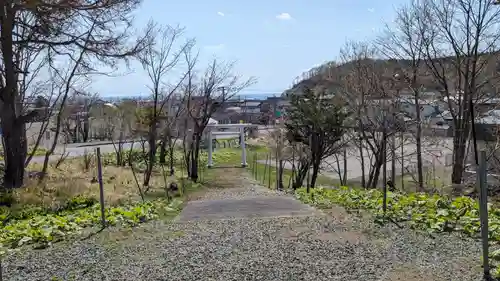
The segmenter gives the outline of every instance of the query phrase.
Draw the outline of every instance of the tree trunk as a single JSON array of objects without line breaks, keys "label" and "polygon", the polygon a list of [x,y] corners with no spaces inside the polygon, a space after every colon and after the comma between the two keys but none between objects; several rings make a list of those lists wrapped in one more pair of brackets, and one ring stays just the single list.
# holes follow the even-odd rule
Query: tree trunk
[{"label": "tree trunk", "polygon": [[14,111],[6,106],[4,106],[2,114],[2,134],[4,145],[4,156],[5,168],[3,180],[3,184],[6,189],[10,189],[22,187],[24,182],[24,165],[27,153],[27,144],[25,136],[25,124],[16,124],[16,115]]},{"label": "tree trunk", "polygon": [[283,180],[284,166],[284,162],[281,158],[279,161],[279,167],[278,184],[277,188],[278,190],[282,190],[284,189]]},{"label": "tree trunk", "polygon": [[149,186],[150,181],[154,165],[155,165],[156,159],[156,133],[154,130],[154,128],[150,128],[149,136],[148,141],[149,150],[148,155],[148,163],[146,173],[145,171],[143,186],[145,187]]},{"label": "tree trunk", "polygon": [[168,142],[169,152],[169,156],[170,172],[170,176],[173,176],[175,173],[175,166],[174,168],[175,162],[174,155],[175,143],[172,143],[172,139],[170,137],[169,140],[169,144]]},{"label": "tree trunk", "polygon": [[89,140],[89,123],[88,119],[87,119],[83,121],[83,130],[82,134],[83,142],[88,142]]},{"label": "tree trunk", "polygon": [[192,153],[191,146],[188,151],[185,154],[185,166],[187,173],[187,175],[190,179],[191,175],[191,157]]},{"label": "tree trunk", "polygon": [[191,173],[190,178],[194,181],[192,182],[197,182],[198,180],[198,169],[199,151],[201,139],[201,134],[197,133],[196,132],[193,136],[193,148],[191,160]]},{"label": "tree trunk", "polygon": [[293,189],[295,190],[303,186],[303,182],[305,179],[308,171],[310,167],[309,161],[305,160],[299,159],[299,163],[297,168],[296,170],[294,182],[292,186]]},{"label": "tree trunk", "polygon": [[[344,180],[344,175],[343,175],[345,171],[342,171],[341,167],[340,166],[340,160],[338,154],[335,154],[333,155],[336,161],[335,160],[337,167],[337,173],[339,177],[340,183],[340,185],[345,185],[343,184]],[[345,159],[344,160],[345,162]]]},{"label": "tree trunk", "polygon": [[121,141],[120,141],[116,150],[116,164],[118,167],[123,166],[124,166],[123,155],[123,145]]},{"label": "tree trunk", "polygon": [[367,188],[365,174],[366,174],[365,167],[365,163],[363,147],[363,140],[361,139],[360,141],[359,148],[361,163],[361,173],[362,175],[361,180],[361,184],[363,188]]},{"label": "tree trunk", "polygon": [[454,137],[453,150],[453,158],[452,179],[452,183],[455,184],[460,184],[462,183],[464,167],[463,163],[463,159],[465,156],[465,152],[466,146],[464,141],[461,141],[465,138],[458,137]]},{"label": "tree trunk", "polygon": [[396,135],[394,132],[391,138],[391,155],[392,153],[391,162],[391,180],[394,184],[395,183],[396,173],[396,145],[395,143],[396,139]]},{"label": "tree trunk", "polygon": [[164,164],[166,163],[167,149],[167,143],[165,139],[164,139],[161,141],[160,148],[159,162],[160,164]]},{"label": "tree trunk", "polygon": [[[348,149],[344,148],[343,153],[344,164],[343,179],[342,185],[346,186],[347,184],[347,154],[347,150]],[[363,179],[364,177],[364,169],[362,169],[363,173]]]},{"label": "tree trunk", "polygon": [[423,192],[424,187],[423,172],[422,149],[422,142],[421,137],[422,139],[421,118],[419,100],[420,99],[418,91],[417,91],[415,95],[416,117],[417,126],[416,137],[415,135],[416,141],[417,163],[418,188],[418,192]]},{"label": "tree trunk", "polygon": [[377,188],[377,186],[379,179],[380,175],[380,171],[382,167],[381,163],[376,163],[372,174],[371,185],[370,187],[373,189]]},{"label": "tree trunk", "polygon": [[321,160],[318,156],[317,158],[319,159],[315,159],[315,160],[312,166],[313,166],[313,171],[312,171],[310,187],[313,188],[314,188],[316,184],[317,178],[319,174]]},{"label": "tree trunk", "polygon": [[377,188],[378,181],[380,176],[380,171],[382,167],[383,163],[383,157],[384,157],[382,149],[378,149],[375,161],[373,168],[370,174],[369,181],[369,187],[374,189]]}]

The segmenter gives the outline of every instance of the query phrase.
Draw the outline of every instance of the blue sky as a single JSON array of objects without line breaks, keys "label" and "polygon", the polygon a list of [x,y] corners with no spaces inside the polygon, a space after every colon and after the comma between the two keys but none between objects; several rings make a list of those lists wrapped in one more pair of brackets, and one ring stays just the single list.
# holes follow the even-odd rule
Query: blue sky
[{"label": "blue sky", "polygon": [[[176,1],[145,0],[136,17],[136,27],[144,26],[150,18],[162,24],[179,25],[186,27],[186,36],[196,38],[197,46],[201,52],[200,64],[204,65],[215,56],[219,59],[238,62],[235,71],[246,77],[253,76],[257,78],[258,83],[242,92],[249,95],[274,93],[279,94],[289,87],[296,76],[316,65],[336,58],[345,41],[349,39],[358,40],[373,38],[382,27],[394,18],[394,8],[406,2],[401,0],[266,0],[243,1],[239,0],[198,0]],[[125,76],[110,78],[98,78],[91,88],[101,95],[128,95],[147,94],[148,79],[139,65],[134,65],[133,72]]]}]

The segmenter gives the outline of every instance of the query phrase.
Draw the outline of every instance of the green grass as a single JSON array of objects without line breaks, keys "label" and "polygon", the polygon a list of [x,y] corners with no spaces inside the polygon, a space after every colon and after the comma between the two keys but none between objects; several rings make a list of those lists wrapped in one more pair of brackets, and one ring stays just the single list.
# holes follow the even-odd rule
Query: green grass
[{"label": "green grass", "polygon": [[[272,189],[276,189],[277,177],[278,176],[277,169],[275,166],[268,165],[260,163],[253,163],[248,166],[249,170],[252,174],[255,179],[265,186]],[[328,186],[337,184],[339,182],[326,176],[319,175],[317,179],[317,185],[324,185]],[[283,184],[285,188],[291,187],[292,170],[284,169],[283,174]]]},{"label": "green grass", "polygon": [[[34,153],[33,156],[44,156],[48,150],[44,148],[40,147],[39,147],[34,151],[33,152],[33,147],[30,147],[28,150],[28,155],[32,155],[30,154]],[[3,160],[3,150],[4,149],[0,148],[0,160]]]},{"label": "green grass", "polygon": [[[277,182],[277,178],[278,174],[276,165],[268,165],[261,163],[256,162],[256,160],[266,160],[269,156],[270,152],[269,148],[265,146],[253,145],[248,145],[248,155],[247,160],[248,164],[248,168],[254,178],[262,184],[267,187],[272,189],[276,189]],[[316,185],[326,185],[324,186],[338,185],[339,181],[320,174],[317,179]],[[292,187],[292,179],[293,174],[292,170],[288,169],[284,169],[283,174],[283,184],[285,188]],[[305,180],[307,180],[307,176]]]}]

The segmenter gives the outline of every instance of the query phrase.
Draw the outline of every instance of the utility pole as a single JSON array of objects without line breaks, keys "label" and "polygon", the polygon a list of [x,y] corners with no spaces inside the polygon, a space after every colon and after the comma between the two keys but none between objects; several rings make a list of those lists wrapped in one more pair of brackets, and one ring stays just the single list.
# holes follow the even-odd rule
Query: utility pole
[{"label": "utility pole", "polygon": [[[224,102],[226,99],[226,86],[221,86],[216,89],[221,91],[221,101],[219,102]],[[228,123],[232,123],[231,120],[231,118],[228,118]]]},{"label": "utility pole", "polygon": [[218,87],[218,90],[221,90],[222,96],[222,100],[225,100],[226,90],[227,87],[225,86],[222,86]]}]

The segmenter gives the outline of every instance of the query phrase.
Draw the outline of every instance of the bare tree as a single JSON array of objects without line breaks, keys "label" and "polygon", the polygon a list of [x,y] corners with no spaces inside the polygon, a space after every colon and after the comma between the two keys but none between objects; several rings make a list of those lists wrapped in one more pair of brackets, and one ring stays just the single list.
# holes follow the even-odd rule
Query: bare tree
[{"label": "bare tree", "polygon": [[[348,42],[341,51],[341,58],[344,64],[337,66],[344,68],[339,72],[345,75],[339,78],[335,76],[329,79],[339,79],[341,84],[341,90],[349,108],[352,113],[349,123],[352,128],[353,138],[359,150],[359,156],[362,172],[361,183],[363,187],[368,187],[375,188],[379,180],[381,169],[384,175],[386,170],[382,169],[386,160],[386,149],[385,145],[388,135],[386,130],[388,110],[387,103],[390,97],[387,91],[387,87],[384,83],[385,65],[374,59],[377,53],[375,49],[371,45],[366,43]],[[367,160],[369,162],[368,181],[366,179],[366,172],[365,168]]]},{"label": "bare tree", "polygon": [[[417,7],[413,5],[403,6],[398,10],[394,26],[386,26],[385,32],[377,41],[378,46],[382,53],[392,62],[398,65],[394,74],[395,82],[393,85],[398,92],[404,88],[409,88],[413,95],[413,99],[415,108],[415,118],[416,130],[415,134],[416,146],[418,190],[423,191],[424,186],[423,173],[422,150],[422,130],[421,105],[421,92],[425,89],[422,80],[425,75],[424,67],[424,47],[422,34],[419,31],[418,21],[419,11]],[[398,93],[397,98],[401,98]],[[396,180],[393,177],[392,181]]]},{"label": "bare tree", "polygon": [[169,156],[170,176],[173,176],[175,172],[175,164],[174,153],[176,145],[181,133],[182,116],[184,116],[185,110],[185,95],[174,95],[169,101],[167,106],[166,113],[163,119],[165,121],[162,125],[163,130],[162,135],[162,141],[160,149],[160,158],[159,160],[161,164],[166,164],[167,151]]},{"label": "bare tree", "polygon": [[[137,102],[130,100],[125,100],[115,104],[105,103],[98,106],[101,113],[97,115],[102,118],[107,117],[107,120],[103,120],[108,127],[106,128],[110,136],[116,156],[116,166],[123,166],[127,163],[124,158],[124,146],[125,142],[132,138],[131,148],[133,147],[136,127],[137,121],[134,114],[137,107]],[[130,153],[128,157],[132,157]]]},{"label": "bare tree", "polygon": [[[491,86],[497,82],[496,63],[498,59],[498,40],[500,35],[497,28],[500,18],[500,11],[493,1],[487,0],[464,0],[440,1],[424,0],[413,6],[418,10],[418,29],[423,39],[425,60],[428,70],[439,85],[447,101],[453,124],[453,160],[452,183],[457,184],[462,183],[469,134],[473,137],[475,148],[475,133],[472,126],[474,102],[480,98]],[[474,158],[477,165],[477,153]]]},{"label": "bare tree", "polygon": [[[183,54],[193,47],[194,40],[187,40],[179,44],[183,31],[181,27],[159,26],[151,21],[146,29],[151,30],[151,35],[149,44],[145,50],[141,52],[138,58],[151,81],[150,89],[153,99],[153,103],[148,113],[147,121],[148,123],[148,135],[147,139],[149,148],[149,152],[148,163],[144,178],[143,186],[148,186],[155,162],[157,149],[156,145],[158,137],[158,128],[161,117],[164,113],[165,106],[168,102],[173,94],[182,84],[190,69],[184,71],[180,78],[170,88],[166,80],[168,75],[178,68]],[[193,67],[188,64],[188,68]]]},{"label": "bare tree", "polygon": [[[86,50],[87,46],[85,45],[81,49],[77,49],[76,53],[68,54],[68,59],[70,60],[69,67],[65,69],[56,68],[54,65],[50,65],[51,74],[54,79],[53,83],[60,86],[58,94],[61,98],[58,112],[56,116],[55,135],[51,146],[45,155],[42,171],[39,180],[42,181],[46,174],[50,157],[54,152],[58,143],[59,135],[61,131],[61,125],[63,122],[63,114],[67,99],[70,94],[74,90],[79,77],[78,72],[83,70],[85,67],[85,61],[87,53]],[[96,23],[89,29],[87,36],[88,40],[93,33],[94,27]],[[59,166],[63,160],[58,161]],[[87,39],[84,44],[89,44]]]},{"label": "bare tree", "polygon": [[[15,188],[23,185],[26,150],[25,125],[38,115],[36,111],[22,112],[22,103],[19,86],[19,74],[22,69],[19,57],[24,48],[29,49],[33,48],[52,53],[49,58],[52,62],[56,60],[56,56],[69,56],[80,53],[78,50],[85,50],[86,56],[107,65],[116,66],[117,59],[125,58],[141,49],[144,41],[140,40],[131,46],[130,30],[131,14],[141,1],[131,0],[107,1],[101,0],[89,3],[80,1],[32,2],[19,2],[5,1],[1,4],[0,21],[2,68],[2,78],[0,82],[0,99],[2,103],[2,108],[0,112],[3,141],[5,148],[5,161],[4,186],[8,188]],[[90,68],[89,60],[81,64]],[[78,59],[73,57],[73,62]],[[125,27],[121,29],[116,26]]]},{"label": "bare tree", "polygon": [[[283,177],[285,166],[285,161],[288,157],[290,153],[285,141],[286,140],[287,132],[283,122],[277,122],[273,128],[269,130],[268,135],[271,141],[267,145],[271,150],[271,154],[270,161],[274,156],[276,171],[276,189],[281,190],[284,188]],[[273,167],[272,163],[270,166]],[[290,159],[293,161],[293,158]],[[293,143],[293,141],[289,143]]]},{"label": "bare tree", "polygon": [[234,74],[234,63],[224,63],[214,59],[209,65],[202,75],[198,83],[194,85],[189,81],[188,91],[187,110],[193,129],[192,139],[190,145],[190,150],[189,171],[191,179],[196,182],[198,179],[198,164],[200,148],[203,133],[210,119],[222,106],[228,100],[245,88],[251,85],[255,82],[254,78],[242,81],[240,77]]},{"label": "bare tree", "polygon": [[[340,184],[343,186],[347,186],[347,169],[348,171],[347,162],[347,155],[348,147],[347,145],[337,153],[333,154],[334,159],[335,157],[335,161],[336,167],[332,166],[333,170],[336,172],[339,177]],[[341,164],[342,162],[342,166],[341,168]]]}]

